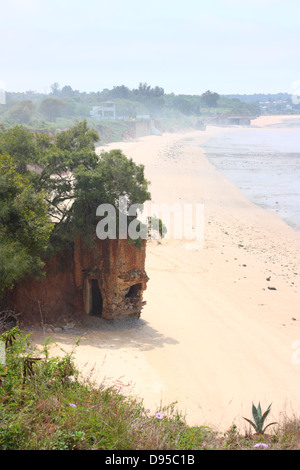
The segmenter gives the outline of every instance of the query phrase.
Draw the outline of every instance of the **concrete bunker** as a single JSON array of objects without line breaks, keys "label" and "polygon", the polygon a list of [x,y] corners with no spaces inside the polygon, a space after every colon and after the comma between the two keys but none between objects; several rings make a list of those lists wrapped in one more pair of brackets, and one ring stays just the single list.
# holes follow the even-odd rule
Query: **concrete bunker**
[{"label": "concrete bunker", "polygon": [[99,287],[97,279],[91,279],[92,286],[91,290],[92,294],[92,305],[91,314],[95,316],[101,316],[102,314],[103,304],[103,300],[100,288]]},{"label": "concrete bunker", "polygon": [[125,315],[132,315],[139,318],[144,305],[143,296],[148,280],[145,268],[146,242],[142,241],[141,246],[137,247],[125,240],[100,240],[95,237],[91,242],[87,242],[83,237],[79,237],[71,248],[47,261],[45,268],[45,276],[41,279],[28,278],[16,285],[2,300],[0,304],[16,312],[22,312],[22,323],[41,322],[41,315],[44,323],[58,322],[63,319],[71,320],[76,318],[80,320],[86,315],[100,317],[104,319],[111,319]]},{"label": "concrete bunker", "polygon": [[131,285],[126,295],[125,294],[125,298],[132,299],[133,299],[140,296],[140,294],[142,291],[142,284],[140,283],[132,285]]},{"label": "concrete bunker", "polygon": [[87,278],[84,283],[83,296],[83,300],[85,313],[94,316],[101,317],[103,310],[103,299],[100,287],[99,288],[99,283],[97,278]]}]

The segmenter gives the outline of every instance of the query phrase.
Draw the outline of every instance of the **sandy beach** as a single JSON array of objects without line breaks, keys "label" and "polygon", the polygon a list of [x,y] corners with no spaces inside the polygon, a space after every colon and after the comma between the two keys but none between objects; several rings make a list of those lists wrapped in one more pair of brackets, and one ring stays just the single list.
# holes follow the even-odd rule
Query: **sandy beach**
[{"label": "sandy beach", "polygon": [[[277,214],[261,208],[248,201],[238,189],[209,163],[201,147],[202,142],[225,129],[208,126],[205,132],[199,131],[143,137],[135,141],[105,145],[100,150],[120,149],[137,163],[145,164],[145,177],[151,181],[152,202],[159,204],[168,203],[204,204],[204,242],[202,247],[186,250],[186,240],[150,240],[147,247],[146,270],[150,279],[144,297],[146,303],[141,318],[133,325],[104,325],[95,329],[89,328],[76,351],[76,361],[85,374],[91,374],[96,383],[116,384],[126,394],[133,394],[143,399],[145,407],[154,413],[158,407],[175,402],[190,425],[210,425],[217,429],[228,429],[234,422],[241,430],[248,426],[242,416],[251,418],[251,404],[260,402],[264,410],[272,402],[271,421],[280,419],[281,412],[291,416],[300,412],[300,303],[299,290],[300,268],[299,262],[300,235],[281,220]],[[64,350],[71,350],[75,337],[83,332],[76,329],[50,335]],[[252,125],[263,126],[281,122],[283,117],[259,117]],[[44,335],[37,331],[32,336],[38,344]]]}]

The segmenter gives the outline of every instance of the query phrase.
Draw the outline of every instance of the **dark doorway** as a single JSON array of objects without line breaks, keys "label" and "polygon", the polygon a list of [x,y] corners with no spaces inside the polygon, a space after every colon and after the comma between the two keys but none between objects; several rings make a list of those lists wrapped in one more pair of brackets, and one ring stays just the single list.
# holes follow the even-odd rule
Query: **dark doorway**
[{"label": "dark doorway", "polygon": [[98,284],[98,280],[96,279],[91,279],[92,296],[91,309],[91,314],[95,316],[100,316],[102,315],[103,301],[100,289]]},{"label": "dark doorway", "polygon": [[128,292],[125,296],[125,298],[133,298],[139,295],[139,294],[142,289],[142,284],[140,283],[131,286]]}]

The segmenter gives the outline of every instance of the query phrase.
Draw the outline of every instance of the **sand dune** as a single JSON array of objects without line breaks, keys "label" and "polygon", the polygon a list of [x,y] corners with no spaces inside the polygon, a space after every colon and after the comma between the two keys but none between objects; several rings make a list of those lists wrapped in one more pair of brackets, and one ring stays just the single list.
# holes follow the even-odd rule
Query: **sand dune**
[{"label": "sand dune", "polygon": [[[127,156],[144,165],[146,176],[151,182],[152,201],[159,204],[170,203],[204,204],[204,243],[202,249],[186,250],[186,240],[148,241],[146,267],[150,279],[145,294],[146,305],[141,318],[133,327],[116,327],[108,326],[88,331],[76,354],[77,361],[87,373],[93,368],[93,377],[98,382],[118,383],[124,393],[133,393],[144,399],[145,406],[154,412],[157,407],[176,401],[190,424],[206,424],[226,430],[234,421],[240,428],[246,426],[242,416],[251,417],[252,401],[261,403],[264,409],[272,402],[272,420],[279,418],[279,412],[298,413],[300,402],[300,352],[299,259],[300,235],[280,220],[277,215],[257,207],[246,199],[241,192],[209,163],[200,147],[206,138],[225,130],[209,126],[206,131],[143,137],[135,141],[107,145],[103,149],[121,148]],[[73,332],[52,335],[66,350],[71,346]],[[273,119],[261,118],[257,125],[267,125]]]}]

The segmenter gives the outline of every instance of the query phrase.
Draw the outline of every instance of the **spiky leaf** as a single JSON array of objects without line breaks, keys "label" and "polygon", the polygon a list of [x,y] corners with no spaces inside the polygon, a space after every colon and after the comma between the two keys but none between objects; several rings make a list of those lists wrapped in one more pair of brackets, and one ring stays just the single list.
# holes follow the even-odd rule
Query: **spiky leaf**
[{"label": "spiky leaf", "polygon": [[264,413],[261,419],[262,423],[263,424],[265,420],[271,409],[271,404],[270,404],[266,411]]},{"label": "spiky leaf", "polygon": [[254,422],[249,419],[244,417],[243,418],[252,425],[257,432],[258,432],[258,431],[257,427],[255,423],[252,423]]},{"label": "spiky leaf", "polygon": [[277,422],[273,422],[271,423],[270,423],[266,426],[265,427],[262,432],[263,434],[267,428],[272,425],[279,424]]},{"label": "spiky leaf", "polygon": [[261,417],[262,414],[260,402],[258,404],[257,411],[260,417]]},{"label": "spiky leaf", "polygon": [[262,427],[261,416],[261,412],[260,403],[257,408],[256,408],[254,404],[252,404],[252,413],[254,420],[256,424],[256,427],[258,431],[261,431]]}]

